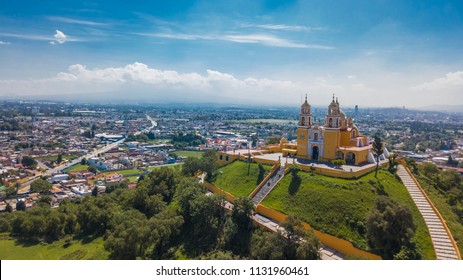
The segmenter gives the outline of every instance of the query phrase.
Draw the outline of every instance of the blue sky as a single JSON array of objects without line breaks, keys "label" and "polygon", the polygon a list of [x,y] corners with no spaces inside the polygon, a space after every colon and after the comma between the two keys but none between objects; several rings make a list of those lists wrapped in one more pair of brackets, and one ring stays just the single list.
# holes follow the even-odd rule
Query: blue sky
[{"label": "blue sky", "polygon": [[231,104],[296,105],[307,92],[311,104],[326,106],[334,92],[339,97],[342,105],[419,107],[440,104],[463,105],[463,1],[233,1],[85,1],[3,1],[0,11],[0,98],[44,98],[60,100],[97,100],[157,102],[209,102]]}]

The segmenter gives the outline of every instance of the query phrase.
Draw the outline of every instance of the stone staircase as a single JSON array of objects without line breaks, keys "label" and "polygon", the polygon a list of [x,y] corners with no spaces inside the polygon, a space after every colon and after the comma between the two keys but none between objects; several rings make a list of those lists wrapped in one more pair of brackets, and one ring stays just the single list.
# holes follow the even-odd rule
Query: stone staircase
[{"label": "stone staircase", "polygon": [[252,198],[252,201],[253,199],[255,205],[258,205],[268,194],[276,185],[283,177],[285,168],[284,166],[280,166],[280,167],[268,180],[265,184]]},{"label": "stone staircase", "polygon": [[458,256],[451,240],[444,227],[441,221],[413,179],[402,165],[398,165],[397,173],[406,187],[424,219],[430,233],[437,259],[446,260],[457,260]]}]

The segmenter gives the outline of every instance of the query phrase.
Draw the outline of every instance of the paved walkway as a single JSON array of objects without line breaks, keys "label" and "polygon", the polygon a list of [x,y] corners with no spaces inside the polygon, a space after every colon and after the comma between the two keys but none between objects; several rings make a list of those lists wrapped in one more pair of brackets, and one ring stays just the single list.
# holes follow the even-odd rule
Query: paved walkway
[{"label": "paved walkway", "polygon": [[398,165],[397,173],[406,187],[424,219],[430,233],[437,259],[444,260],[456,260],[458,258],[450,238],[447,233],[441,221],[419,188],[409,174],[402,165]]},{"label": "paved walkway", "polygon": [[278,170],[272,175],[261,189],[254,195],[252,199],[253,199],[255,205],[258,205],[268,194],[277,184],[283,177],[284,175],[284,171],[285,167],[284,166],[280,166],[279,170]]},{"label": "paved walkway", "polygon": [[[272,231],[277,232],[281,229],[282,229],[279,224],[275,221],[269,218],[257,213],[253,214],[253,219],[258,223],[264,226]],[[345,256],[332,248],[326,246],[326,245],[322,244],[322,246],[319,251],[320,251],[321,259],[324,260],[343,260]]]}]

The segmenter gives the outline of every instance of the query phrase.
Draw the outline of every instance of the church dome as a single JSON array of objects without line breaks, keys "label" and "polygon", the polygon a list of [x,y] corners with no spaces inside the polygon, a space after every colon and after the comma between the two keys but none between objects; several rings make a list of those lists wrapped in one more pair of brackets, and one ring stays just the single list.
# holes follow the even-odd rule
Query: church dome
[{"label": "church dome", "polygon": [[346,117],[345,113],[341,110],[340,111],[340,115],[342,119],[346,118]]}]

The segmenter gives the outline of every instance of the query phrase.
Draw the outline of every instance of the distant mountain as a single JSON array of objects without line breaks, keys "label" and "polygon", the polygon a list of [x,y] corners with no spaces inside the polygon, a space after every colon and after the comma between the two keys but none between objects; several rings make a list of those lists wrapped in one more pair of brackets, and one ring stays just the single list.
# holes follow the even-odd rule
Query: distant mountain
[{"label": "distant mountain", "polygon": [[452,112],[463,113],[463,105],[432,105],[428,106],[412,108],[411,109],[423,111],[429,111],[448,112]]}]

